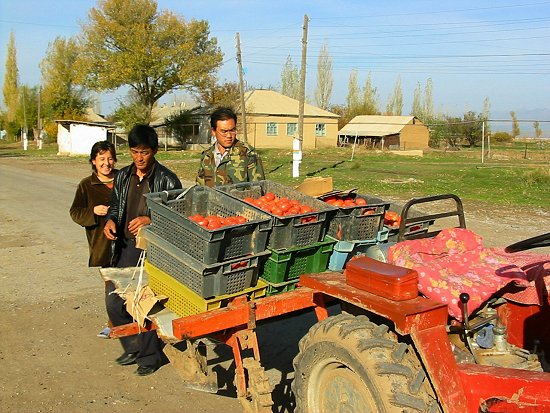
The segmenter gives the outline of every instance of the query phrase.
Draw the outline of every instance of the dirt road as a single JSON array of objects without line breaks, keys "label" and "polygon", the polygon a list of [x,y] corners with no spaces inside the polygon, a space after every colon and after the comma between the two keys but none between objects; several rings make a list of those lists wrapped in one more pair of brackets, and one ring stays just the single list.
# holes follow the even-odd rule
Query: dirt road
[{"label": "dirt road", "polygon": [[[151,376],[143,378],[134,374],[135,366],[119,367],[113,360],[122,353],[118,341],[97,338],[96,334],[106,322],[101,283],[97,270],[86,268],[87,252],[84,230],[71,221],[68,212],[76,186],[81,178],[89,173],[89,165],[33,161],[15,158],[0,158],[0,179],[2,183],[0,194],[0,323],[2,327],[0,345],[0,410],[7,412],[133,412],[137,411],[160,412],[241,412],[231,381],[231,365],[228,352],[220,351],[217,356],[221,361],[219,384],[223,389],[216,395],[186,389],[174,369],[168,364]],[[261,325],[258,332],[265,367],[274,386],[275,412],[292,412],[292,399],[290,395],[291,361],[297,350],[297,342],[315,320],[310,313],[287,320]],[[468,219],[469,226],[485,238],[489,245],[502,245],[548,231],[550,220],[549,214],[539,213],[537,226],[527,226],[521,214],[505,210],[484,216],[482,208],[478,208],[473,218]]]}]

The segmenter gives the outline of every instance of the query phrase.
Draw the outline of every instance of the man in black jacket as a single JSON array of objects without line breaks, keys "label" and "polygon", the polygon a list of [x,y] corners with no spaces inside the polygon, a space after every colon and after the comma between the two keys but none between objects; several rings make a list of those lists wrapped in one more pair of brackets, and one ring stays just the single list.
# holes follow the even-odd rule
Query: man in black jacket
[{"label": "man in black jacket", "polygon": [[[127,136],[133,163],[121,169],[115,177],[110,209],[106,217],[104,233],[107,238],[115,242],[115,267],[132,267],[138,264],[141,250],[136,247],[136,236],[140,228],[151,223],[148,209],[143,195],[147,193],[182,188],[181,182],[175,174],[155,159],[158,148],[158,136],[152,127],[145,125],[136,125]],[[139,364],[135,374],[143,376],[153,373],[160,367],[163,361],[162,350],[162,343],[158,338],[154,330],[133,336],[124,337],[120,339],[125,352],[115,361],[121,365]],[[133,322],[133,318],[126,310],[124,301],[118,294],[112,293],[116,287],[109,281],[106,291],[106,304],[108,315],[114,326],[124,325]]]}]

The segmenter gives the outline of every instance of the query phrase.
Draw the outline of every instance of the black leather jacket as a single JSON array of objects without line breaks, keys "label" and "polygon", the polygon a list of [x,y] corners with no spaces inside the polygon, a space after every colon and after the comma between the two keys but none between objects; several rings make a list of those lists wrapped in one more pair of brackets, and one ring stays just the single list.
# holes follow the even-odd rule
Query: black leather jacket
[{"label": "black leather jacket", "polygon": [[[117,229],[117,234],[124,234],[122,227],[125,223],[125,218],[127,198],[133,164],[120,169],[115,177],[114,183],[114,187],[111,198],[111,205],[105,220],[111,219],[116,223]],[[181,189],[182,185],[176,174],[161,164],[156,160],[154,167],[149,178],[149,182],[150,192],[159,192],[172,189]]]}]

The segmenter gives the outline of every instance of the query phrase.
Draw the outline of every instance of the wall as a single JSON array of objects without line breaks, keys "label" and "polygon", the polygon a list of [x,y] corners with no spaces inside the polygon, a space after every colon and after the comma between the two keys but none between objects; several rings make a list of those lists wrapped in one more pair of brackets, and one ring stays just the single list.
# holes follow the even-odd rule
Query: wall
[{"label": "wall", "polygon": [[58,124],[58,155],[89,155],[91,148],[95,142],[107,139],[107,128],[105,127],[80,124],[70,124],[68,131],[62,124]]},{"label": "wall", "polygon": [[[292,149],[293,136],[287,136],[287,123],[298,123],[298,118],[290,116],[247,116],[247,131],[248,143],[257,148],[285,148]],[[311,149],[323,147],[337,147],[338,120],[334,118],[308,117],[304,117],[304,139],[302,149]],[[326,130],[326,137],[315,137],[315,124],[324,122]],[[267,130],[266,125],[270,122],[278,123],[278,135],[267,135]],[[296,130],[296,135],[298,134],[298,130]],[[242,139],[241,135],[238,139]]]},{"label": "wall", "polygon": [[400,150],[419,149],[424,149],[428,148],[429,136],[429,130],[425,125],[416,123],[418,124],[411,124],[405,125],[400,134]]}]

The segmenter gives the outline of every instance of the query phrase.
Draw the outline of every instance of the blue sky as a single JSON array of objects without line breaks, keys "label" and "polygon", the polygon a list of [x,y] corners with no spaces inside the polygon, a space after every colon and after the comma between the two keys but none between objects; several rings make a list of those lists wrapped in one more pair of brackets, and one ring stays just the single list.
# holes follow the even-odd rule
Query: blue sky
[{"label": "blue sky", "polygon": [[[467,110],[481,111],[484,98],[491,99],[491,118],[501,118],[513,110],[524,117],[538,114],[540,121],[550,117],[550,1],[523,0],[477,1],[466,0],[459,2],[425,0],[409,1],[368,1],[364,0],[314,1],[269,1],[158,0],[159,9],[169,9],[187,18],[206,19],[224,54],[224,64],[219,73],[220,80],[237,81],[238,77],[235,55],[235,33],[240,32],[245,79],[251,87],[279,86],[281,70],[289,54],[296,65],[300,65],[302,26],[304,14],[309,16],[307,94],[312,98],[315,87],[317,56],[322,45],[327,44],[333,63],[334,87],[331,103],[344,103],[347,94],[349,74],[354,69],[358,71],[359,84],[363,85],[369,73],[378,93],[378,100],[382,109],[394,87],[397,76],[401,78],[404,101],[404,112],[409,113],[414,90],[419,81],[424,87],[428,78],[432,78],[434,107],[439,112],[460,115]],[[31,85],[40,84],[39,64],[49,43],[59,36],[68,37],[79,32],[81,22],[87,21],[87,11],[98,2],[86,0],[3,0],[0,4],[0,83],[4,78],[6,48],[10,31],[15,32],[20,82]],[[116,103],[117,93],[100,95],[102,112],[108,113]]]}]

